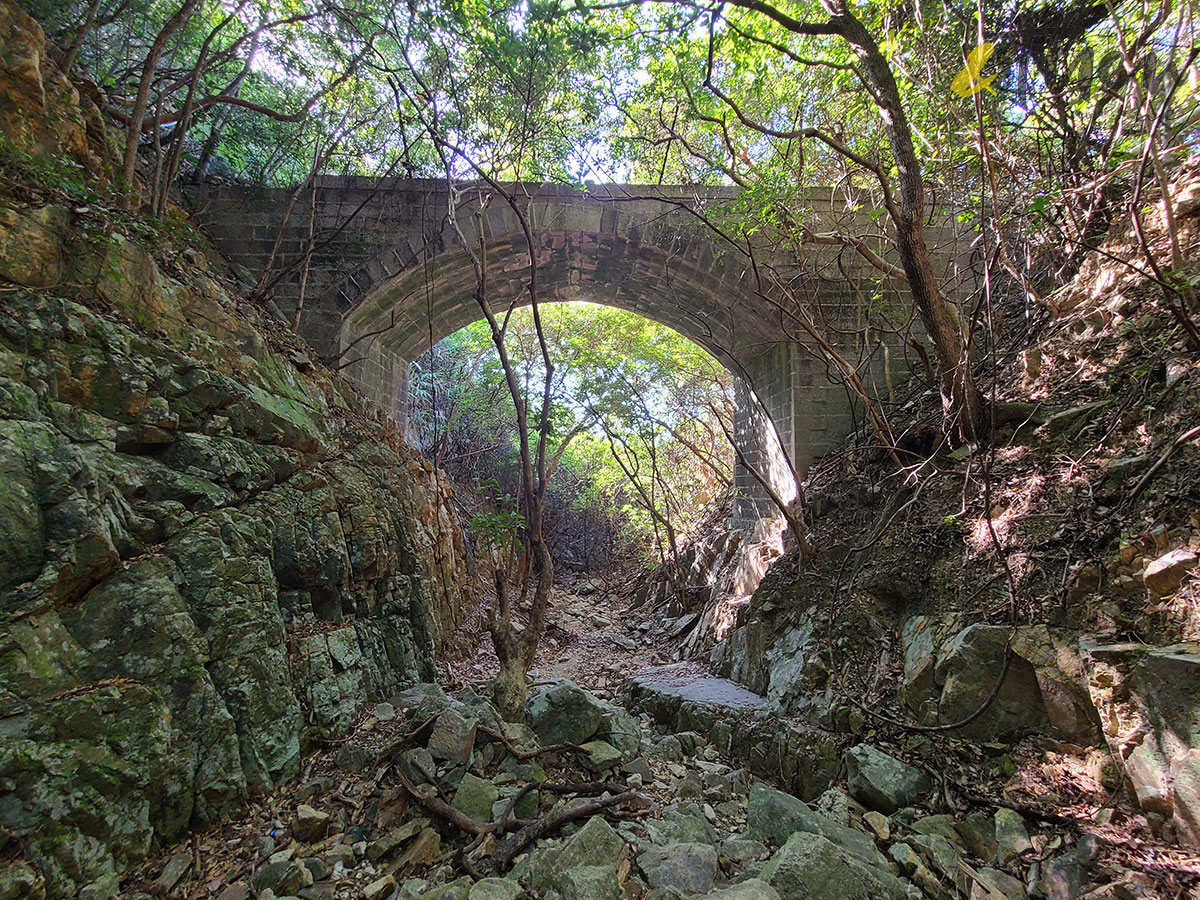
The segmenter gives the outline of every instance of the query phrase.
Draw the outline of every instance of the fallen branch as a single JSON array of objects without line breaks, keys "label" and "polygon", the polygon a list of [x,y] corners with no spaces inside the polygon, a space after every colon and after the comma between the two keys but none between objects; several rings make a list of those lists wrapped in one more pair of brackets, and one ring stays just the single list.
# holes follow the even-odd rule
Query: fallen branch
[{"label": "fallen branch", "polygon": [[589,803],[559,810],[525,826],[499,843],[489,861],[489,871],[493,874],[507,871],[516,857],[533,843],[572,821],[588,817],[612,807],[641,797],[636,791],[629,790],[622,793],[600,798]]},{"label": "fallen branch", "polygon": [[1148,485],[1179,447],[1200,435],[1200,426],[1196,426],[1178,436],[1161,456],[1142,477],[1135,486],[1124,505],[1131,507]]},{"label": "fallen branch", "polygon": [[502,733],[482,725],[477,725],[477,731],[489,736],[502,744],[510,755],[519,760],[528,760],[543,755],[569,750],[576,752],[586,752],[577,744],[565,742],[533,750],[526,751],[520,750]]},{"label": "fallen branch", "polygon": [[422,732],[436,721],[437,715],[428,718],[414,730],[399,736],[386,744],[376,753],[375,761],[378,762],[392,754],[402,747],[412,743]]}]

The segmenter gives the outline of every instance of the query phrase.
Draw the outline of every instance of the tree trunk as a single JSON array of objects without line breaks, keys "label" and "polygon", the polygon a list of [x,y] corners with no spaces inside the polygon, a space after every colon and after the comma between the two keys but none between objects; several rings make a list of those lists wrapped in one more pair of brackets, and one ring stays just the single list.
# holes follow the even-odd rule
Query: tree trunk
[{"label": "tree trunk", "polygon": [[862,76],[872,89],[883,120],[898,173],[899,203],[888,209],[896,229],[898,249],[918,313],[933,344],[938,369],[946,433],[962,440],[979,439],[986,431],[987,403],[975,384],[967,353],[948,305],[941,293],[923,234],[925,203],[923,178],[904,109],[892,70],[875,40],[841,0],[837,0],[833,18],[839,32],[854,50],[862,65]]},{"label": "tree trunk", "polygon": [[525,718],[528,689],[527,684],[527,675],[529,667],[524,665],[524,654],[502,654],[500,669],[493,683],[493,703],[504,721],[513,722],[523,722]]}]

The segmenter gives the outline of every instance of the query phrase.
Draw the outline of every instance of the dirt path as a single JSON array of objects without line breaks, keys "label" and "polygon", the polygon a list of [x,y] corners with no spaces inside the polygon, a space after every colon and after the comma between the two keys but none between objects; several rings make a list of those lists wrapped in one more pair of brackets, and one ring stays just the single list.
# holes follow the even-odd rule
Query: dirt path
[{"label": "dirt path", "polygon": [[[671,647],[650,637],[650,622],[627,611],[627,600],[617,594],[593,588],[585,582],[570,590],[554,588],[535,668],[531,673],[535,683],[566,677],[605,700],[617,696],[625,678],[670,660]],[[447,687],[458,687],[487,680],[496,674],[498,665],[489,637],[484,634],[474,657],[447,666],[450,676]]]}]

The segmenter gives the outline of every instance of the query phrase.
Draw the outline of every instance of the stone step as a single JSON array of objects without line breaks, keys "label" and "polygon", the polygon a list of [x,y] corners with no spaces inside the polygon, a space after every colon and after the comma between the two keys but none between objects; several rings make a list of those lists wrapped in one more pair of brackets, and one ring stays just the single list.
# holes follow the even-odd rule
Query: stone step
[{"label": "stone step", "polygon": [[756,775],[770,780],[808,801],[816,798],[834,782],[840,763],[839,745],[835,734],[778,718],[778,712],[765,698],[728,679],[710,675],[693,663],[680,663],[647,669],[628,679],[624,690],[626,707],[635,714],[646,713],[661,727],[671,733],[692,731],[701,734],[722,753],[740,762]]}]

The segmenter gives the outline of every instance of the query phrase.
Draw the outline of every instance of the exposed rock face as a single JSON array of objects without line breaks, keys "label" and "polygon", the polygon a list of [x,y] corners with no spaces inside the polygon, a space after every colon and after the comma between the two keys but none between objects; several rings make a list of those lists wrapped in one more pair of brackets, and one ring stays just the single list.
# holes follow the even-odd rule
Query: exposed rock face
[{"label": "exposed rock face", "polygon": [[1092,696],[1103,715],[1105,736],[1115,759],[1120,760],[1142,808],[1167,823],[1182,844],[1200,848],[1200,662],[1200,645],[1195,642],[1155,649],[1136,644],[1102,645],[1088,647]]},{"label": "exposed rock face", "polygon": [[[462,542],[436,474],[368,413],[337,379],[319,373],[251,308],[238,307],[197,252],[168,251],[161,257],[64,206],[29,207],[0,185],[0,279],[11,283],[0,309],[0,652],[0,828],[20,836],[55,894],[110,894],[119,871],[143,858],[152,843],[216,821],[257,791],[296,775],[306,739],[342,735],[365,705],[432,675],[433,646],[447,635],[469,600]],[[11,152],[55,154],[97,173],[104,154],[88,108],[47,59],[41,33],[28,17],[0,1],[0,119]]]}]

